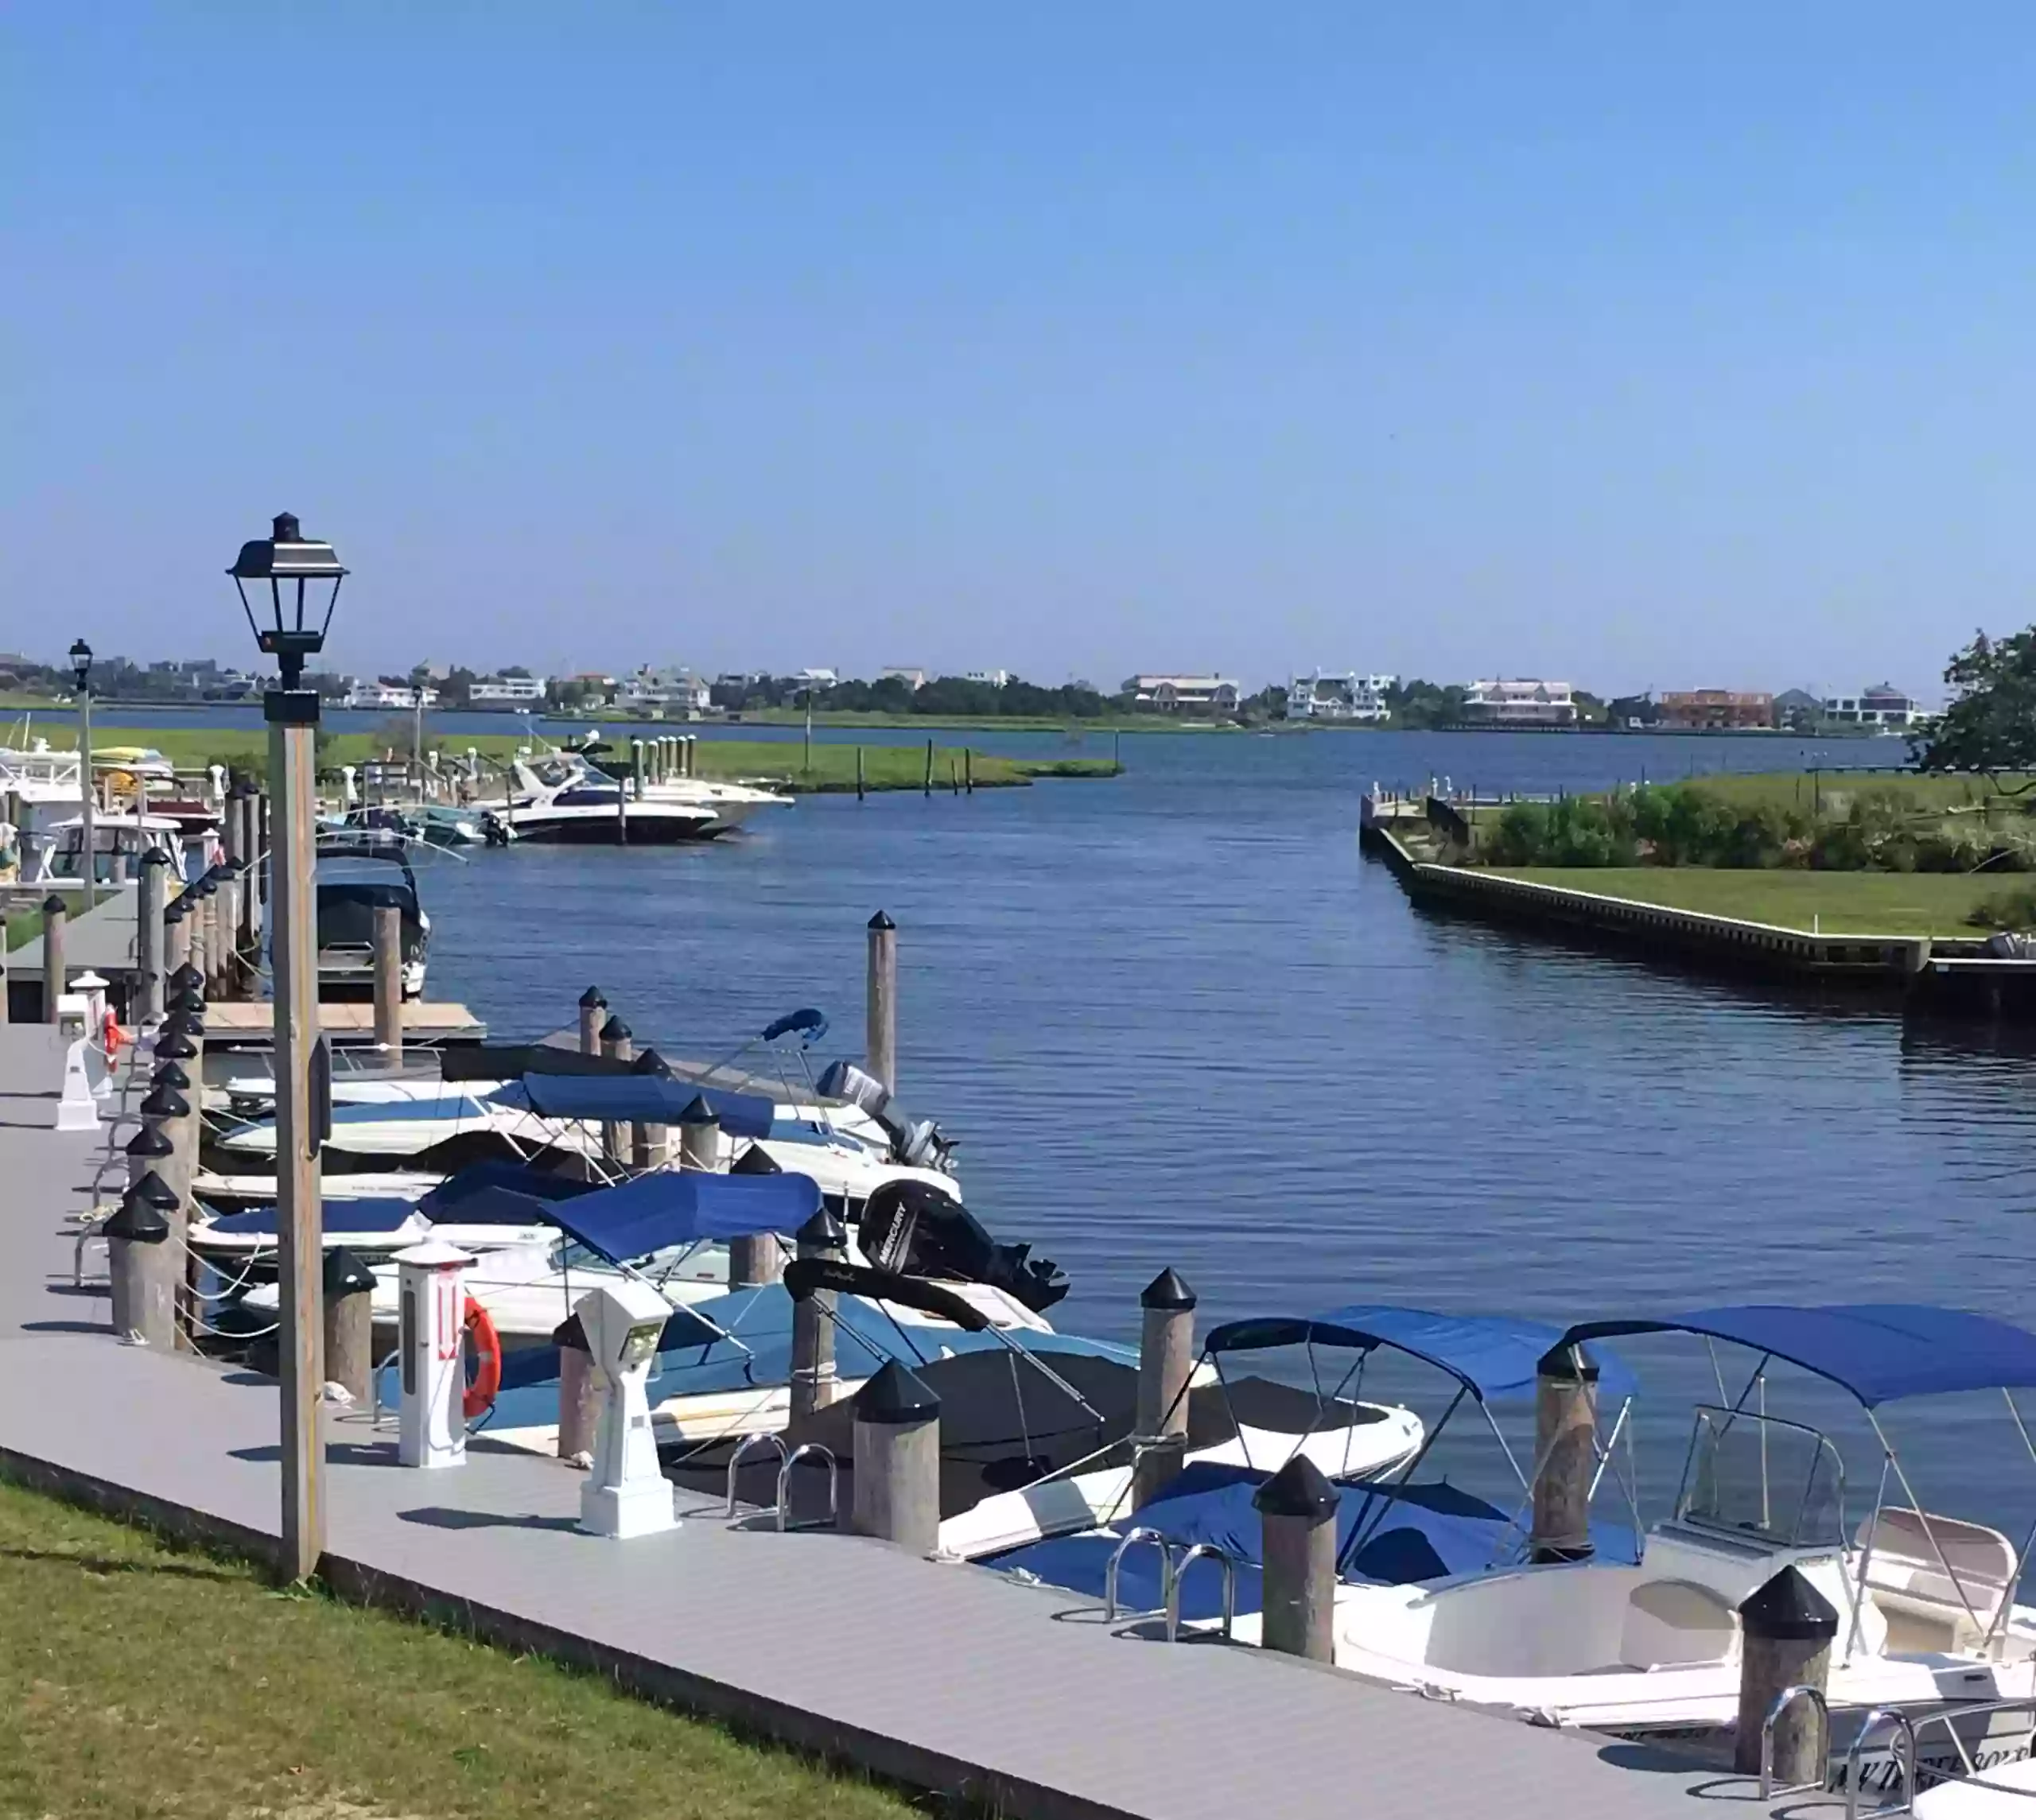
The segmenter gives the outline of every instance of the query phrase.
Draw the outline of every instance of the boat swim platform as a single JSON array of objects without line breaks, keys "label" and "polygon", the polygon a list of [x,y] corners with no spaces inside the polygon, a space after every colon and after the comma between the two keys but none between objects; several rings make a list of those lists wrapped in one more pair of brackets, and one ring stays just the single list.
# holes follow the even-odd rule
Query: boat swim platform
[{"label": "boat swim platform", "polygon": [[[1150,1623],[1104,1624],[1092,1602],[860,1538],[731,1524],[713,1504],[682,1492],[676,1530],[623,1543],[576,1532],[581,1475],[565,1465],[477,1439],[462,1468],[425,1473],[397,1466],[392,1434],[352,1411],[328,1418],[327,1577],[342,1595],[446,1620],[488,1641],[593,1667],[632,1692],[907,1786],[1037,1820],[1348,1819],[1352,1814],[1526,1820],[1690,1820],[1696,1799],[1745,1815],[1804,1812],[1803,1799],[1762,1804],[1749,1783],[1649,1751],[1464,1710],[1253,1649],[1159,1640]],[[265,1554],[275,1532],[279,1495],[274,1382],[213,1364],[115,1343],[101,1281],[72,1287],[72,1219],[120,1161],[108,1135],[49,1130],[62,1054],[48,1030],[8,1026],[0,1037],[0,1469],[21,1482],[197,1540]]]}]

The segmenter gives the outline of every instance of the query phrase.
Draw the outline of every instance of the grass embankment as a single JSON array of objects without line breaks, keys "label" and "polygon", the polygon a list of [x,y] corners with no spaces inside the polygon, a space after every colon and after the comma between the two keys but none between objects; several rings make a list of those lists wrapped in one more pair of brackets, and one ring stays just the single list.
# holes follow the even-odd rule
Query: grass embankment
[{"label": "grass embankment", "polygon": [[[809,771],[800,747],[783,741],[744,741],[701,737],[694,747],[701,776],[723,779],[757,778],[781,781],[794,790],[835,793],[854,790],[857,747],[837,743],[814,743]],[[259,776],[266,771],[267,740],[264,729],[135,728],[110,727],[94,731],[95,750],[122,746],[153,747],[181,768],[223,764]],[[1042,777],[1095,778],[1114,776],[1118,768],[1110,758],[1012,759],[976,752],[966,759],[961,746],[935,746],[933,787],[950,789],[951,778],[966,782],[970,764],[977,788],[1020,786]],[[923,788],[925,772],[925,747],[872,745],[863,748],[866,788],[879,791]],[[379,759],[391,750],[389,739],[371,733],[333,734],[320,743],[321,765],[327,769]],[[433,739],[427,722],[425,746],[457,759],[472,747],[493,764],[504,762],[523,743],[519,733]],[[610,740],[609,755],[628,751],[628,736]],[[493,774],[484,774],[484,798]]]},{"label": "grass embankment", "polygon": [[1649,867],[1544,867],[1490,868],[1496,875],[1809,932],[1973,937],[1982,932],[1968,920],[1976,908],[2001,894],[2004,881],[1991,875]]},{"label": "grass embankment", "polygon": [[1539,807],[1479,811],[1474,848],[1498,872],[1529,881],[1807,931],[1967,937],[1997,928],[2026,928],[2036,920],[2036,836],[2026,797],[2008,795],[1984,778],[1914,774],[1837,773],[1717,775]]},{"label": "grass embankment", "polygon": [[894,1795],[616,1694],[596,1677],[507,1655],[396,1617],[340,1605],[317,1593],[276,1593],[247,1566],[172,1550],[149,1535],[0,1483],[0,1812],[37,1816],[266,1815],[275,1820],[549,1820],[682,1813],[701,1820],[858,1820],[913,1811]]}]

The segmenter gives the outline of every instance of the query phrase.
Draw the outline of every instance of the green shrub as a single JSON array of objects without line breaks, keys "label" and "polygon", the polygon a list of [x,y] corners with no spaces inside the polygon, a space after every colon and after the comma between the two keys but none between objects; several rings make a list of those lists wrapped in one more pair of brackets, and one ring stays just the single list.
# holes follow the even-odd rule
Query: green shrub
[{"label": "green shrub", "polygon": [[1991,895],[1976,904],[1966,918],[1967,923],[1987,929],[2022,931],[2036,929],[2036,887],[2021,885]]}]

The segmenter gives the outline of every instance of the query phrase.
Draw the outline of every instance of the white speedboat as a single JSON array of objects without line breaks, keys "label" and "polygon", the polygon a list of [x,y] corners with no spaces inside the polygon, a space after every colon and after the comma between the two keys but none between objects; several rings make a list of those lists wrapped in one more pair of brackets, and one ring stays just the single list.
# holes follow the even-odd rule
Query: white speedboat
[{"label": "white speedboat", "polygon": [[[1875,1411],[1898,1398],[1985,1388],[2011,1393],[2036,1383],[2036,1334],[1978,1315],[1904,1304],[1832,1307],[1724,1307],[1664,1318],[1583,1323],[1559,1336],[1552,1350],[1576,1364],[1608,1338],[1678,1332],[1750,1349],[1758,1361],[1734,1400],[1699,1407],[1674,1514],[1630,1540],[1594,1525],[1576,1559],[1532,1561],[1519,1513],[1456,1504],[1444,1511],[1416,1485],[1395,1486],[1358,1520],[1341,1546],[1334,1617],[1336,1665],[1370,1680],[1532,1721],[1633,1737],[1721,1744],[1730,1737],[1739,1706],[1741,1606],[1792,1567],[1836,1619],[1828,1694],[1833,1710],[1901,1706],[1914,1718],[1969,1702],[2036,1697],[2036,1609],[2014,1602],[2022,1556],[2002,1532],[1888,1500],[1910,1483]],[[1850,1509],[1840,1450],[1821,1430],[1766,1414],[1769,1368],[1778,1360],[1798,1367],[1850,1392],[1864,1412],[1880,1453],[1879,1488],[1863,1510]],[[1375,1344],[1376,1312],[1355,1309],[1319,1318],[1317,1344]],[[1610,1466],[1626,1413],[1622,1399],[1608,1438],[1593,1438],[1593,1476]],[[1599,1395],[1610,1387],[1615,1363],[1597,1353]],[[1258,1618],[1239,1616],[1237,1636],[1256,1641]],[[1888,1764],[1885,1738],[1867,1757],[1870,1771]]]},{"label": "white speedboat", "polygon": [[320,993],[324,998],[363,997],[373,991],[373,933],[375,914],[381,909],[394,908],[398,917],[400,988],[404,999],[419,999],[424,991],[431,922],[422,906],[406,843],[377,831],[325,836],[318,845],[316,891],[316,914]]},{"label": "white speedboat", "polygon": [[513,786],[509,800],[495,813],[519,841],[612,844],[662,844],[712,837],[725,812],[694,798],[625,793],[623,786],[577,754],[555,751],[511,761]]}]

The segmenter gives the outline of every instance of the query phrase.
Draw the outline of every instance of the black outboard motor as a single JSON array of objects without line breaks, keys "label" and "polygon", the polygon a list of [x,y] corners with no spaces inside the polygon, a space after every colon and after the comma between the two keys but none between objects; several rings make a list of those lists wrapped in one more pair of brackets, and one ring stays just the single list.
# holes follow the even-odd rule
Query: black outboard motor
[{"label": "black outboard motor", "polygon": [[861,1249],[872,1266],[914,1277],[979,1282],[1004,1291],[1033,1312],[1043,1312],[1066,1297],[1070,1286],[1064,1273],[1050,1260],[1032,1259],[1029,1244],[999,1244],[960,1202],[928,1184],[910,1180],[888,1182],[870,1194],[863,1210],[858,1236]]},{"label": "black outboard motor", "polygon": [[912,1121],[895,1106],[888,1091],[880,1081],[850,1061],[839,1059],[822,1072],[814,1089],[822,1096],[853,1104],[875,1120],[890,1138],[892,1160],[903,1166],[930,1169],[943,1174],[950,1172],[955,1147],[931,1120]]}]

